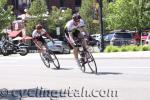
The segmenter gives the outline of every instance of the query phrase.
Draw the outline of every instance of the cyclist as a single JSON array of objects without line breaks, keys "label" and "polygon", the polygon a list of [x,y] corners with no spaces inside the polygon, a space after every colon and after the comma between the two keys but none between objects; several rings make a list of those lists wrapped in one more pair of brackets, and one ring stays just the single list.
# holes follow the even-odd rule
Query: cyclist
[{"label": "cyclist", "polygon": [[45,46],[46,48],[47,50],[48,48],[46,44],[46,42],[42,36],[45,36],[51,40],[53,41],[51,42],[54,42],[52,38],[46,31],[41,24],[37,24],[36,27],[36,28],[32,33],[32,35],[33,41],[38,49],[38,52],[43,52],[43,51],[42,47]]},{"label": "cyclist", "polygon": [[78,66],[80,66],[80,64],[78,60],[78,47],[77,49],[74,39],[74,37],[76,34],[78,39],[79,37],[82,38],[82,42],[85,47],[86,48],[87,48],[87,44],[85,39],[84,36],[85,35],[89,36],[88,35],[88,32],[86,31],[84,22],[81,18],[79,14],[73,14],[72,19],[66,23],[65,28],[65,36],[68,41],[73,48],[73,51],[75,59],[77,62]]}]

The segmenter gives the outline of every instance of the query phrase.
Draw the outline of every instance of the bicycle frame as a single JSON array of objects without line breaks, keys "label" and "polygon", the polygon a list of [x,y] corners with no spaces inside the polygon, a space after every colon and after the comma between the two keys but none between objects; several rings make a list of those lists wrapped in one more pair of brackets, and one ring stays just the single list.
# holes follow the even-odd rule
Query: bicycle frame
[{"label": "bicycle frame", "polygon": [[[79,60],[81,65],[81,69],[84,73],[86,68],[85,65],[87,64],[92,72],[93,73],[95,73],[96,75],[97,71],[97,66],[94,58],[91,53],[87,50],[88,49],[84,47],[82,43],[82,40],[78,40],[78,39],[74,42],[77,43],[78,51],[79,54],[81,58]],[[95,65],[91,66],[91,64],[92,63]]]}]

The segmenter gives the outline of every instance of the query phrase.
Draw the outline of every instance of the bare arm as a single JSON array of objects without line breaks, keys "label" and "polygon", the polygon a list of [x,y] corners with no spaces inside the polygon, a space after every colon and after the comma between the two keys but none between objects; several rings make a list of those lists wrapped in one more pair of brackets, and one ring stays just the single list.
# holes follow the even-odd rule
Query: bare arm
[{"label": "bare arm", "polygon": [[46,31],[45,36],[51,40],[52,42],[53,39]]},{"label": "bare arm", "polygon": [[86,28],[84,27],[80,27],[79,29],[80,31],[85,33],[86,36],[89,36],[89,34]]},{"label": "bare arm", "polygon": [[72,32],[68,32],[69,36],[69,40],[68,40],[71,46],[74,47],[75,44],[76,46],[74,39],[73,40],[73,36]]}]

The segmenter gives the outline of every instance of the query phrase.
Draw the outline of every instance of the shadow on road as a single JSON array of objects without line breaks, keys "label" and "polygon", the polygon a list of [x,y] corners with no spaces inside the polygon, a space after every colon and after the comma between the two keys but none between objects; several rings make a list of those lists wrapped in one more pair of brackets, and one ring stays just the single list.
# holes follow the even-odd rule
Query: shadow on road
[{"label": "shadow on road", "polygon": [[62,68],[58,69],[56,68],[52,68],[50,69],[57,70],[73,70],[73,68]]},{"label": "shadow on road", "polygon": [[114,72],[98,72],[97,75],[120,75],[124,73]]},{"label": "shadow on road", "polygon": [[[96,72],[98,73],[94,75],[120,75],[124,73],[114,72]],[[85,72],[84,73],[89,74],[93,74],[95,73],[89,72]]]}]

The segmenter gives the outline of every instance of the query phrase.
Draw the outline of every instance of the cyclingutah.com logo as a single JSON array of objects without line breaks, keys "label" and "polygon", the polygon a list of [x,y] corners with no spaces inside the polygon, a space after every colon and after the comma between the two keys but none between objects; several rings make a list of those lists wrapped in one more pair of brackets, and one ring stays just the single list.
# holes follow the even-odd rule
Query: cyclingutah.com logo
[{"label": "cyclingutah.com logo", "polygon": [[82,98],[92,98],[90,97],[99,98],[117,98],[118,96],[118,92],[117,90],[109,89],[87,89],[84,87],[79,88],[81,89],[74,89],[70,87],[69,87],[66,89],[53,90],[49,89],[40,88],[36,87],[38,88],[28,89],[23,89],[9,90],[5,89],[7,88],[0,89],[0,97],[2,98],[6,97],[5,98],[9,96],[10,97],[21,97],[19,98],[27,97],[25,98],[30,97],[34,97],[38,98],[41,97],[49,97],[53,98],[66,97],[73,98],[73,97],[77,98],[81,97]]}]

